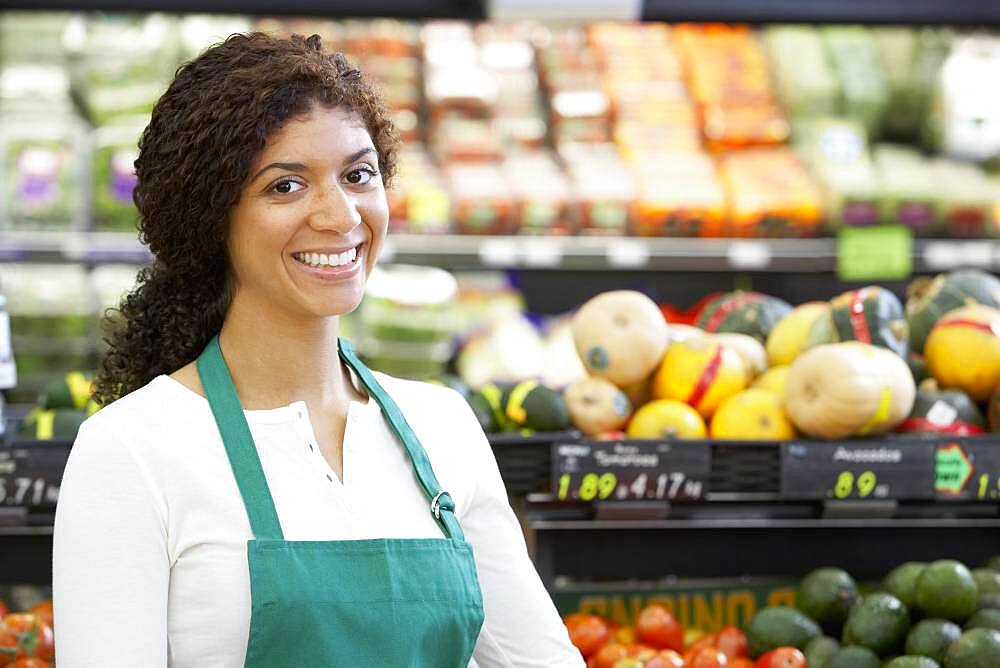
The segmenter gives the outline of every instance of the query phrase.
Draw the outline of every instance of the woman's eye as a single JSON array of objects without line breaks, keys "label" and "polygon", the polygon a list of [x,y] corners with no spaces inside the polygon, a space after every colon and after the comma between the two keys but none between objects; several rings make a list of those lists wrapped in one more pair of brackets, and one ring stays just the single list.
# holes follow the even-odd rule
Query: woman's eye
[{"label": "woman's eye", "polygon": [[296,181],[292,180],[284,180],[276,183],[271,187],[272,191],[279,194],[292,194],[304,188],[304,186]]},{"label": "woman's eye", "polygon": [[377,174],[375,171],[367,167],[351,170],[345,177],[348,183],[355,185],[367,185]]}]

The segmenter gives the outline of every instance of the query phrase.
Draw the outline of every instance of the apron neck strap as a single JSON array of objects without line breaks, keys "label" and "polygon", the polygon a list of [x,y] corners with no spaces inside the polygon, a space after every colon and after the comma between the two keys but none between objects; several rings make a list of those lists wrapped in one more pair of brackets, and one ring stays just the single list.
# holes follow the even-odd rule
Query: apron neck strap
[{"label": "apron neck strap", "polygon": [[355,373],[371,397],[380,407],[391,429],[404,448],[412,463],[417,480],[430,503],[430,510],[447,537],[458,540],[464,540],[464,534],[454,514],[455,505],[449,494],[442,490],[424,449],[396,403],[380,385],[370,370],[357,357],[348,341],[340,338],[339,345],[340,357]]},{"label": "apron neck strap", "polygon": [[206,395],[222,438],[234,475],[245,505],[254,536],[258,539],[283,539],[283,534],[277,514],[255,445],[229,371],[224,359],[216,336],[208,344],[197,360],[197,369]]}]

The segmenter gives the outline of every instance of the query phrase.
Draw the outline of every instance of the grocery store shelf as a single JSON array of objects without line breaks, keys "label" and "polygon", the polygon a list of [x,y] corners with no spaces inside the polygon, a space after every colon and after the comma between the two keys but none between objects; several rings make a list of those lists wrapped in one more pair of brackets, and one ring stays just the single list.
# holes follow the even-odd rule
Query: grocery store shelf
[{"label": "grocery store shelf", "polygon": [[761,23],[776,22],[921,24],[987,25],[1000,23],[1000,4],[986,0],[858,0],[755,0],[751,3],[744,0],[644,0],[642,18],[646,20],[677,21],[708,21]]},{"label": "grocery store shelf", "polygon": [[[680,238],[429,235],[393,233],[388,236],[383,252],[383,261],[434,265],[452,269],[477,269],[481,268],[549,270],[683,271],[732,272],[760,271],[786,273],[835,273],[838,241],[833,238],[801,239],[738,239]],[[0,262],[37,262],[146,263],[152,257],[132,233],[49,231],[7,231],[0,232]],[[913,244],[915,272],[944,271],[964,266],[1000,270],[1000,240],[974,240],[916,239]]]},{"label": "grocery store shelf", "polygon": [[425,0],[418,2],[411,0],[381,0],[376,3],[352,2],[333,0],[284,0],[279,3],[259,0],[0,0],[0,9],[135,11],[197,12],[279,15],[317,15],[334,18],[362,18],[391,17],[407,19],[432,18],[481,19],[485,16],[483,5],[477,0]]},{"label": "grocery store shelf", "polygon": [[643,0],[636,1],[614,0],[579,3],[570,8],[558,0],[544,0],[540,2],[511,2],[503,0],[433,0],[426,2],[407,0],[382,0],[376,4],[325,0],[286,0],[281,3],[251,0],[0,0],[0,9],[51,9],[129,11],[201,12],[301,15],[319,15],[331,17],[372,17],[481,19],[488,16],[518,17],[517,9],[532,16],[542,15],[577,20],[607,15],[608,11],[620,7],[619,14],[627,10],[629,18],[638,14],[643,20],[750,22],[878,23],[990,25],[1000,23],[1000,6],[988,0],[823,0]]},{"label": "grocery store shelf", "polygon": [[538,520],[528,523],[535,537],[535,561],[544,582],[551,588],[557,578],[566,577],[581,581],[606,581],[627,579],[654,580],[668,576],[695,577],[785,576],[800,574],[834,563],[860,578],[878,578],[903,561],[930,561],[947,558],[978,565],[1000,551],[1000,519],[785,520],[743,520],[577,521]]},{"label": "grocery store shelf", "polygon": [[0,527],[0,585],[22,584],[51,585],[52,542],[53,526],[48,526]]}]

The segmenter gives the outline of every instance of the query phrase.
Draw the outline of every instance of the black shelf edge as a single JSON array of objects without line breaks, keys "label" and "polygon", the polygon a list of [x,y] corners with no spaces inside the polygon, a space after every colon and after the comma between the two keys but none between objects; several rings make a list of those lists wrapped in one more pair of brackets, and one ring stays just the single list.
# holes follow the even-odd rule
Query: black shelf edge
[{"label": "black shelf edge", "polygon": [[1000,528],[1000,519],[969,519],[943,518],[909,519],[818,519],[710,519],[676,520],[535,520],[530,522],[530,527],[537,531],[584,531],[633,530],[650,531],[683,529],[695,531],[736,530],[814,530],[827,528],[832,529],[931,529],[964,528],[995,529]]},{"label": "black shelf edge", "polygon": [[827,23],[914,24],[993,25],[1000,23],[1000,4],[986,0],[907,0],[903,2],[896,0],[755,0],[751,3],[744,0],[643,0],[642,20],[675,21],[767,23],[778,22]]},{"label": "black shelf edge", "polygon": [[[431,235],[389,233],[382,254],[382,261],[434,265],[449,269],[518,269],[552,271],[759,272],[815,274],[837,272],[837,238],[789,239],[678,238],[560,236],[480,236],[453,234]],[[153,257],[131,232],[31,231],[4,230],[0,232],[0,262],[77,262],[93,264],[146,263]],[[913,269],[914,273],[945,271],[961,267],[1000,271],[1000,239],[916,239],[913,243]]]},{"label": "black shelf edge", "polygon": [[387,17],[405,19],[421,19],[444,18],[478,20],[486,17],[483,3],[472,0],[427,0],[420,2],[401,0],[381,0],[377,3],[339,2],[332,0],[285,0],[279,3],[255,0],[0,0],[0,10],[121,11],[125,12],[148,11],[175,13],[193,12],[202,13],[233,13],[237,14],[321,16],[331,18],[374,18]]}]

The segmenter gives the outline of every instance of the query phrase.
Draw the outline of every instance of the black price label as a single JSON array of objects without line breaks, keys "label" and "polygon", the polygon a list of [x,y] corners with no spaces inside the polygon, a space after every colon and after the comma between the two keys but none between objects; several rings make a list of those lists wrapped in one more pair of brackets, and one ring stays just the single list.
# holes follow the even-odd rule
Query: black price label
[{"label": "black price label", "polygon": [[55,507],[58,497],[60,485],[68,454],[68,447],[52,445],[50,449],[44,443],[36,447],[0,450],[0,506],[14,506],[43,509]]},{"label": "black price label", "polygon": [[706,497],[711,463],[711,452],[708,443],[693,442],[627,441],[594,442],[553,445],[552,485],[554,493],[559,500],[613,500],[617,501],[636,500],[698,501]]},{"label": "black price label", "polygon": [[870,500],[933,499],[935,495],[934,465],[935,450],[934,443],[881,441],[835,442],[784,442],[781,447],[782,485],[782,497],[786,499],[815,500]]},{"label": "black price label", "polygon": [[938,445],[936,450],[935,473],[935,487],[939,500],[968,500],[1000,503],[1000,441],[994,438],[983,438],[972,440],[951,442]]}]

